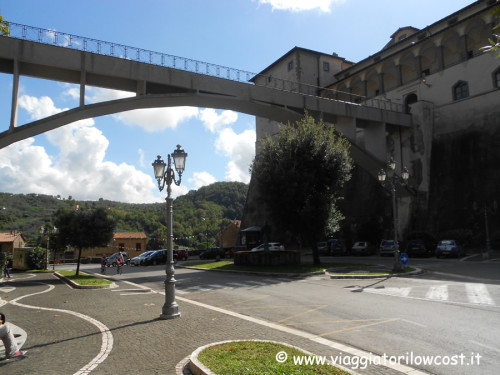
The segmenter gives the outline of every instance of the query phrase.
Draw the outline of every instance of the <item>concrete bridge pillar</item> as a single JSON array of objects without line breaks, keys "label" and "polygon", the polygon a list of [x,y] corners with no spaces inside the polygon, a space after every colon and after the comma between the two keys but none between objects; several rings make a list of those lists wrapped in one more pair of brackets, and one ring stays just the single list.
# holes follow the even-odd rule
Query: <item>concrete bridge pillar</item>
[{"label": "concrete bridge pillar", "polygon": [[354,142],[356,141],[356,119],[354,118],[347,118],[341,117],[336,121],[334,125],[336,130],[348,139],[349,141]]},{"label": "concrete bridge pillar", "polygon": [[363,127],[363,136],[364,146],[366,150],[372,154],[378,159],[385,162],[386,156],[386,123],[370,122]]}]

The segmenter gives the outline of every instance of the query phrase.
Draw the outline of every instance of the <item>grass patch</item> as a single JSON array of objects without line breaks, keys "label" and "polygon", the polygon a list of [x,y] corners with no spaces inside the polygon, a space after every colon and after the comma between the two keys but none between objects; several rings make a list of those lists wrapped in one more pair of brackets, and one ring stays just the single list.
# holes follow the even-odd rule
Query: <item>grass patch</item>
[{"label": "grass patch", "polygon": [[191,262],[183,264],[186,266],[203,269],[222,270],[241,271],[256,272],[279,273],[302,273],[321,272],[325,270],[325,265],[315,266],[310,264],[302,265],[267,266],[244,266],[234,265],[233,260],[224,260],[226,261],[202,262]]},{"label": "grass patch", "polygon": [[[198,357],[199,361],[209,368],[210,370],[219,375],[255,375],[259,374],[270,375],[281,375],[285,374],[296,375],[347,375],[348,373],[330,365],[325,364],[321,365],[296,365],[293,360],[293,356],[303,356],[307,354],[297,349],[277,343],[256,341],[241,341],[222,344],[209,347],[200,352]],[[287,352],[287,360],[282,363],[278,362],[276,357],[279,352]]]},{"label": "grass patch", "polygon": [[57,272],[63,276],[67,278],[80,285],[92,286],[93,285],[108,285],[113,283],[109,280],[101,278],[98,278],[82,272],[81,271],[77,277],[76,275],[76,271],[64,270],[58,270]]}]

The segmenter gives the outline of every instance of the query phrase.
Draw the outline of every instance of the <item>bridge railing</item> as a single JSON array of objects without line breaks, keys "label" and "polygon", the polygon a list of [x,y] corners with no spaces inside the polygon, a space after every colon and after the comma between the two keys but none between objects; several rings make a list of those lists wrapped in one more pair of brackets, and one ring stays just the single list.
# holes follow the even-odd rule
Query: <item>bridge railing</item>
[{"label": "bridge railing", "polygon": [[401,105],[384,100],[376,99],[370,99],[360,96],[335,90],[327,89],[294,81],[271,77],[242,70],[172,55],[90,38],[69,34],[54,30],[46,29],[10,22],[10,37],[98,54],[172,68],[199,74],[236,81],[241,83],[258,85],[282,91],[293,92],[298,94],[339,101],[393,111],[402,112],[403,109]]}]

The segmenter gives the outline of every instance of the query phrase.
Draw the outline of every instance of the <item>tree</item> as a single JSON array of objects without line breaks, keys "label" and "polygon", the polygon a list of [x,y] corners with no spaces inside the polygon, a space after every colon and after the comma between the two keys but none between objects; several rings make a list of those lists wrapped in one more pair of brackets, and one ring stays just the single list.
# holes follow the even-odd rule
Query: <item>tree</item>
[{"label": "tree", "polygon": [[4,20],[3,16],[0,15],[0,35],[3,36],[10,36],[10,24],[8,21]]},{"label": "tree", "polygon": [[[500,48],[500,34],[496,33],[498,34],[493,34],[493,36],[496,40],[496,42],[491,38],[488,40],[490,44],[481,48],[484,52],[491,52],[498,51]],[[500,5],[499,5],[494,8],[493,13],[498,19],[500,16]],[[494,31],[500,32],[500,23],[493,27],[493,31],[496,32]],[[496,56],[500,58],[500,53]]]},{"label": "tree", "polygon": [[78,257],[76,275],[80,274],[79,273],[82,248],[104,247],[112,240],[115,227],[115,222],[109,218],[105,209],[101,207],[93,210],[83,211],[85,210],[58,211],[55,216],[55,220],[58,231],[58,238],[65,246],[69,245],[78,248]]},{"label": "tree", "polygon": [[305,117],[294,124],[282,125],[278,134],[273,138],[262,140],[261,151],[254,161],[252,167],[252,176],[255,180],[258,202],[262,203],[269,221],[264,227],[276,237],[293,239],[312,248],[314,263],[320,264],[317,244],[325,235],[328,230],[333,231],[338,228],[339,223],[343,218],[335,203],[339,199],[343,185],[349,180],[352,167],[352,161],[349,155],[348,141],[334,132],[334,126],[325,125],[322,121],[317,122],[306,113]]}]

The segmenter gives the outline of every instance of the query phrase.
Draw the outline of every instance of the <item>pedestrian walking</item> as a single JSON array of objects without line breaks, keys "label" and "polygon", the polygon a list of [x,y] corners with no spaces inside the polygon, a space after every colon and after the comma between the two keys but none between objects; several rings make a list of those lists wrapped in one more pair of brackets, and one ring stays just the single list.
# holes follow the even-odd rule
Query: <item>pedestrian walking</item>
[{"label": "pedestrian walking", "polygon": [[123,258],[122,253],[120,252],[116,260],[117,274],[122,274]]},{"label": "pedestrian walking", "polygon": [[101,259],[101,272],[102,274],[106,274],[107,260],[107,259],[106,255],[103,255]]},{"label": "pedestrian walking", "polygon": [[5,358],[8,359],[14,357],[22,356],[27,352],[20,351],[16,342],[15,338],[9,325],[5,323],[6,319],[5,314],[0,313],[0,338],[4,344],[5,350]]},{"label": "pedestrian walking", "polygon": [[10,260],[8,259],[6,259],[4,265],[4,276],[8,277],[6,278],[11,278],[10,273],[9,267],[10,269],[11,267]]}]

